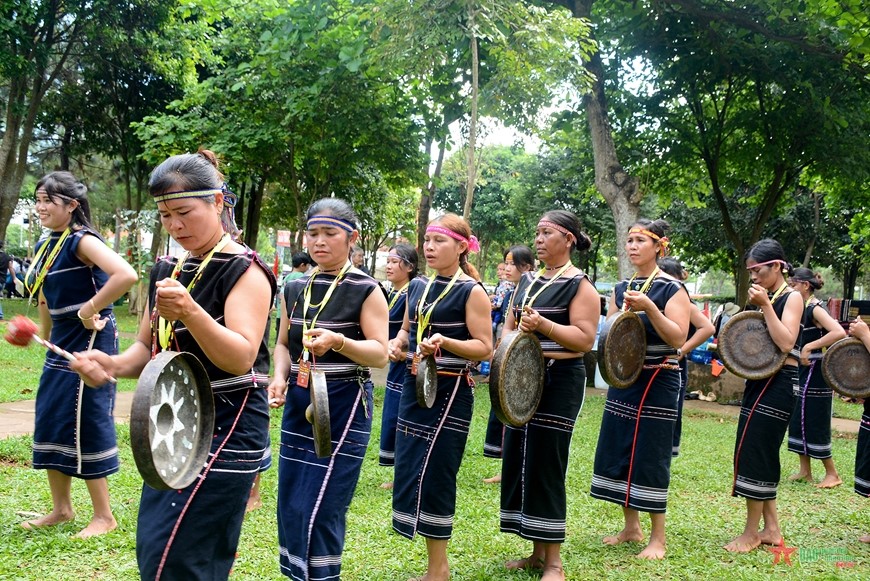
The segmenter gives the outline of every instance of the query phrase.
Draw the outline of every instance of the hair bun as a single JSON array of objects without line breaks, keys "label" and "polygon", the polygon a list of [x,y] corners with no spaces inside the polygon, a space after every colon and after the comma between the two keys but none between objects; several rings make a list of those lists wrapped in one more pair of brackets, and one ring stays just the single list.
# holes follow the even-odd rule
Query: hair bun
[{"label": "hair bun", "polygon": [[198,150],[198,154],[204,158],[213,166],[217,169],[219,168],[219,162],[216,155],[213,151],[207,149],[201,148]]}]

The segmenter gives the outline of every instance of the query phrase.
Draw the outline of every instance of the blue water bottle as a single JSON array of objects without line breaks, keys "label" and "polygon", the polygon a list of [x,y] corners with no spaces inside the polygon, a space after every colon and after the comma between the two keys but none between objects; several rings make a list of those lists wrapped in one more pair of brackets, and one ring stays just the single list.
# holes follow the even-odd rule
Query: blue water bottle
[{"label": "blue water bottle", "polygon": [[479,369],[481,375],[485,376],[489,375],[490,371],[490,362],[491,361],[487,360],[486,361],[482,361],[480,364]]}]

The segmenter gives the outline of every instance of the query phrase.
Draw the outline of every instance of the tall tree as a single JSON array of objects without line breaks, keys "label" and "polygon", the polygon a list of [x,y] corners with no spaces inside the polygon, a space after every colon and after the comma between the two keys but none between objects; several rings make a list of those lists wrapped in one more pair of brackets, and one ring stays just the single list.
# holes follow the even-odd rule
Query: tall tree
[{"label": "tall tree", "polygon": [[[844,172],[869,175],[870,155],[862,145],[870,131],[870,87],[862,74],[844,63],[842,53],[834,38],[812,38],[818,22],[792,14],[771,16],[770,11],[776,0],[760,0],[737,7],[701,2],[651,3],[648,17],[622,29],[629,53],[651,66],[648,82],[647,118],[657,120],[662,130],[656,146],[664,163],[654,170],[659,188],[715,206],[719,210],[721,228],[733,249],[738,298],[744,300],[749,274],[738,264],[747,249],[760,238],[786,195],[795,191],[809,173],[829,180]],[[737,217],[735,200],[752,210]],[[764,22],[764,29],[756,29],[757,22]]]},{"label": "tall tree", "polygon": [[[599,49],[593,53],[586,65],[587,70],[594,80],[591,88],[584,98],[588,126],[592,139],[596,187],[606,201],[613,215],[616,231],[617,243],[616,247],[620,278],[627,276],[632,269],[625,250],[625,244],[629,227],[637,220],[644,192],[637,177],[631,174],[620,161],[610,117],[606,85],[608,75],[605,70],[601,47],[605,41],[596,33],[595,38],[599,44]],[[550,0],[550,3],[567,8],[574,17],[592,21],[594,0]]]}]

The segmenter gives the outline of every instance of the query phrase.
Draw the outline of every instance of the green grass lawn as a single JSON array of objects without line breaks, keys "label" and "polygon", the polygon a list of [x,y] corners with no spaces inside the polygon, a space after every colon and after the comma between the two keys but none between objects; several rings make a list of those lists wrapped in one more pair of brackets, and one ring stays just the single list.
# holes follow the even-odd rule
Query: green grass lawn
[{"label": "green grass lawn", "polygon": [[[622,518],[619,506],[592,499],[588,493],[604,397],[589,397],[575,430],[568,480],[569,499],[568,538],[562,550],[568,579],[785,579],[868,578],[870,547],[857,542],[857,536],[870,531],[870,502],[852,492],[855,437],[838,435],[834,441],[834,459],[846,484],[826,492],[805,484],[784,483],[780,488],[779,511],[788,547],[797,547],[790,565],[774,565],[774,556],[764,548],[745,555],[728,554],[720,547],[743,529],[744,501],[729,496],[731,452],[734,444],[735,420],[710,413],[686,415],[682,455],[674,461],[668,518],[668,558],[660,563],[636,560],[640,545],[604,547],[599,539],[621,529]],[[28,469],[30,438],[24,437],[0,440],[0,477],[4,483],[0,503],[0,579],[136,579],[135,529],[140,480],[131,457],[127,426],[118,426],[123,470],[109,478],[113,505],[120,529],[103,537],[82,541],[69,538],[87,523],[91,513],[85,485],[76,480],[72,488],[79,520],[48,530],[27,532],[19,528],[17,511],[43,512],[50,508],[50,498],[44,472]],[[460,474],[454,535],[449,549],[454,580],[526,580],[536,578],[524,572],[507,573],[502,562],[529,554],[529,543],[498,531],[499,487],[481,482],[500,468],[497,462],[481,455],[489,400],[485,388],[479,389],[469,443]],[[348,515],[348,532],[343,564],[344,580],[404,580],[425,571],[425,546],[422,538],[410,542],[390,531],[391,494],[378,486],[391,478],[391,470],[377,466],[379,419],[376,414],[372,438],[355,497]],[[279,579],[275,517],[277,466],[263,475],[264,507],[246,518],[233,579]],[[782,449],[783,472],[786,476],[797,466],[797,458]],[[280,412],[274,412],[272,427],[273,450],[278,439]],[[841,568],[826,559],[839,554],[849,567]],[[376,403],[383,399],[383,387],[376,389]]]}]

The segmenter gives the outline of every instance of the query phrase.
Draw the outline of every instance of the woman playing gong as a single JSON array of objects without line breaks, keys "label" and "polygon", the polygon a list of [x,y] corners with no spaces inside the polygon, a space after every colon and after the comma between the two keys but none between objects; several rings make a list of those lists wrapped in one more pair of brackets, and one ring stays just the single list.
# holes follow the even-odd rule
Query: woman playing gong
[{"label": "woman playing gong", "polygon": [[[534,269],[535,263],[531,250],[527,246],[521,245],[513,245],[504,255],[504,280],[512,284],[503,297],[500,309],[500,319],[502,323],[499,327],[503,329],[514,296],[514,290],[524,274]],[[485,436],[483,452],[484,457],[502,459],[504,426],[491,407],[489,415]],[[500,472],[491,477],[484,478],[483,482],[493,484],[502,482]]]},{"label": "woman playing gong", "polygon": [[[118,353],[117,331],[112,309],[112,303],[123,295],[137,279],[136,273],[124,259],[109,249],[91,225],[87,188],[68,172],[52,172],[36,183],[35,208],[42,226],[51,230],[49,237],[37,245],[36,254],[25,279],[30,296],[37,297],[43,336],[67,351],[99,350],[109,354]],[[117,526],[110,506],[107,476],[120,470],[114,422],[115,383],[108,381],[97,383],[97,389],[85,388],[77,375],[70,372],[66,359],[48,350],[36,397],[33,443],[33,468],[46,470],[53,503],[52,511],[47,515],[20,523],[26,529],[56,525],[74,519],[71,492],[72,477],[85,479],[94,510],[92,521],[75,536],[85,538],[109,532]]]},{"label": "woman playing gong", "polygon": [[[467,223],[456,215],[446,214],[429,223],[425,234],[424,251],[427,264],[437,275],[428,281],[418,278],[410,282],[404,323],[396,338],[390,341],[390,353],[395,355],[402,351],[409,352],[411,371],[406,375],[400,403],[397,428],[392,526],[399,534],[411,539],[417,533],[426,538],[428,561],[427,573],[421,579],[428,581],[447,580],[450,574],[446,547],[451,536],[456,500],[456,478],[465,448],[473,409],[473,396],[470,379],[473,363],[490,358],[492,347],[492,334],[489,297],[478,281],[477,271],[467,260],[469,252],[478,250],[479,246]],[[430,354],[435,357],[437,369],[437,395],[432,408],[420,407],[416,394],[416,370]]]},{"label": "woman playing gong", "polygon": [[[698,307],[693,302],[691,307],[688,336],[685,343],[679,349],[679,361],[681,382],[678,397],[677,419],[674,431],[672,454],[675,457],[679,455],[681,443],[683,409],[688,380],[688,366],[687,355],[693,350],[706,342],[715,333],[715,327],[708,317],[702,313]],[[667,257],[658,259],[657,263],[660,269],[666,274],[681,282],[686,280],[688,273],[676,259]]]},{"label": "woman playing gong", "polygon": [[665,235],[670,226],[663,220],[640,220],[629,229],[625,250],[636,271],[633,277],[617,284],[610,300],[607,317],[615,316],[619,311],[630,309],[638,313],[645,328],[647,348],[642,372],[634,384],[624,389],[609,388],[595,457],[591,493],[593,497],[621,504],[625,526],[618,534],[602,539],[606,545],[643,541],[639,512],[650,512],[651,530],[649,543],[637,556],[648,559],[662,559],[666,553],[665,520],[675,424],[678,416],[678,397],[681,383],[678,361],[679,349],[686,341],[692,305],[688,293],[682,284],[661,273],[656,260],[666,254],[669,242]]},{"label": "woman playing gong", "polygon": [[[791,291],[784,276],[792,271],[779,242],[765,238],[752,246],[745,256],[745,264],[750,273],[752,283],[748,291],[748,303],[761,310],[769,334],[781,352],[789,354],[782,368],[768,379],[747,380],[738,424],[734,457],[734,475],[731,495],[746,497],[747,517],[744,531],[723,548],[732,552],[748,552],[762,544],[779,544],[782,539],[776,507],[777,490],[780,477],[780,450],[794,407],[794,393],[798,392],[798,362],[800,355],[800,339],[803,303],[799,293]],[[763,517],[765,528],[758,530]]]},{"label": "woman playing gong", "polygon": [[788,450],[798,454],[800,464],[798,472],[788,478],[793,481],[801,480],[813,483],[811,459],[820,459],[825,469],[825,476],[816,486],[820,488],[834,488],[842,483],[833,462],[831,440],[831,427],[833,391],[827,384],[821,372],[821,362],[822,348],[828,347],[846,336],[845,330],[825,309],[813,293],[824,285],[820,275],[807,268],[797,268],[789,279],[790,286],[799,293],[804,303],[803,328],[800,341],[801,345],[799,379],[801,388],[797,395],[796,406],[790,420],[788,440]]},{"label": "woman playing gong", "polygon": [[[397,244],[390,248],[385,268],[386,276],[392,287],[388,297],[389,315],[389,338],[394,340],[402,326],[405,314],[408,285],[418,274],[418,255],[415,248],[407,244]],[[398,417],[398,409],[406,371],[406,352],[389,353],[390,363],[387,378],[382,414],[379,456],[379,465],[393,467],[395,459],[396,424]],[[382,484],[383,489],[392,489],[392,481]]]},{"label": "woman playing gong", "polygon": [[160,257],[151,271],[148,309],[141,322],[136,342],[122,354],[112,357],[94,351],[83,354],[73,367],[89,381],[104,382],[107,374],[116,377],[137,377],[155,354],[167,350],[191,352],[201,361],[211,382],[215,408],[214,432],[207,439],[211,449],[208,461],[193,484],[181,490],[156,490],[144,484],[139,505],[136,552],[141,579],[227,579],[234,562],[246,505],[257,470],[267,450],[269,417],[266,388],[268,381],[269,355],[264,336],[276,283],[270,271],[253,250],[234,240],[239,235],[231,212],[236,198],[227,188],[213,152],[206,151],[170,157],[153,170],[149,182],[164,227],[186,252],[180,257]]},{"label": "woman playing gong", "polygon": [[[854,490],[859,495],[870,498],[870,398],[865,398],[863,412],[860,424],[856,450]],[[870,352],[870,327],[859,317],[850,324],[849,334],[853,337],[860,339],[866,349]],[[866,534],[859,537],[859,542],[870,543],[870,534]]]},{"label": "woman playing gong", "polygon": [[[356,487],[370,435],[373,409],[370,367],[384,367],[387,363],[388,306],[382,289],[374,279],[353,266],[348,257],[359,235],[356,214],[346,201],[336,198],[320,198],[307,209],[305,239],[310,256],[317,263],[312,272],[285,285],[280,330],[275,350],[275,371],[268,390],[274,406],[284,405],[279,456],[278,529],[281,573],[294,579],[339,579],[346,526],[345,517]],[[312,421],[330,425],[329,455],[319,457]],[[328,395],[328,417],[321,416],[322,407],[307,418],[313,390],[324,385]]]},{"label": "woman playing gong", "polygon": [[584,400],[586,377],[582,354],[593,347],[600,315],[600,298],[594,286],[585,274],[571,263],[572,250],[585,251],[591,244],[576,215],[561,209],[543,214],[536,228],[535,248],[543,267],[535,276],[526,273],[517,285],[505,325],[505,333],[517,329],[526,333],[534,333],[540,341],[546,363],[543,393],[537,409],[529,422],[523,427],[506,426],[503,448],[500,531],[516,534],[533,542],[532,554],[527,558],[506,562],[507,569],[541,569],[545,581],[564,580],[560,550],[565,538],[567,508],[565,482],[570,446],[574,425]]}]

